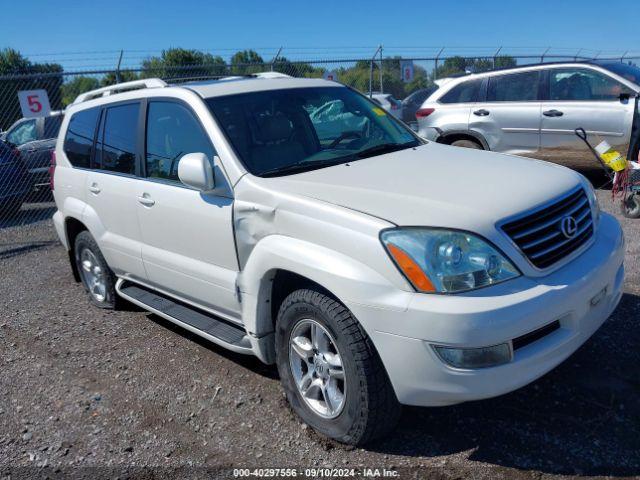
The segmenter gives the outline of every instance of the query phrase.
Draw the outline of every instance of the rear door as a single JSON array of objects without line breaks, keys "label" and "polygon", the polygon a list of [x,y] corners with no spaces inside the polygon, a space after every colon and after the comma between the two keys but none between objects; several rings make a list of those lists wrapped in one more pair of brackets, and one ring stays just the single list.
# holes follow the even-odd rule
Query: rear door
[{"label": "rear door", "polygon": [[551,68],[547,71],[546,96],[543,104],[541,121],[542,145],[540,157],[550,161],[561,163],[575,168],[596,166],[587,146],[575,135],[575,129],[580,127],[585,129],[594,145],[604,140],[624,154],[628,150],[635,105],[633,99],[620,99],[620,93],[632,93],[627,87],[608,75],[597,70],[584,67]]},{"label": "rear door", "polygon": [[418,121],[421,130],[420,134],[430,139],[430,136],[424,128],[437,128],[441,130],[446,134],[467,132],[470,127],[469,118],[472,109],[478,100],[482,80],[476,79],[471,80],[467,80],[453,87],[439,98],[435,107],[435,112],[427,116],[421,117]]},{"label": "rear door", "polygon": [[86,223],[100,226],[92,233],[98,236],[97,240],[109,266],[118,274],[131,276],[140,279],[147,279],[142,261],[141,234],[136,211],[136,194],[140,180],[135,176],[139,171],[139,153],[141,149],[138,132],[141,110],[139,100],[106,105],[103,109],[96,140],[95,156],[87,176],[87,206],[84,216],[92,216]]},{"label": "rear door", "polygon": [[539,97],[541,74],[538,70],[491,76],[484,81],[481,101],[474,105],[469,120],[469,129],[477,131],[484,137],[492,151],[529,156],[535,156],[539,150],[540,140],[540,111],[541,105]]},{"label": "rear door", "polygon": [[[235,289],[238,267],[232,219],[233,200],[230,187],[221,171],[214,163],[215,150],[196,113],[186,104],[174,99],[150,99],[147,104],[145,143],[145,179],[141,181],[136,190],[138,216],[144,240],[142,254],[149,281],[155,287],[207,308],[230,320],[240,321],[240,306]],[[211,160],[217,189],[210,193],[203,193],[182,184],[178,177],[178,163],[184,154],[202,152]]]}]

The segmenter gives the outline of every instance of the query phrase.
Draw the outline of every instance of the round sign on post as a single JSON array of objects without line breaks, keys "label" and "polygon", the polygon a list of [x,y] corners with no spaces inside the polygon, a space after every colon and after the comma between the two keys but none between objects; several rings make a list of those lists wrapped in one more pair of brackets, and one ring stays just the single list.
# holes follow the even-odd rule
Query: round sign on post
[{"label": "round sign on post", "polygon": [[48,97],[47,91],[43,89],[38,90],[19,91],[18,95],[23,117],[27,118],[42,117],[47,116],[51,113],[50,103]]}]

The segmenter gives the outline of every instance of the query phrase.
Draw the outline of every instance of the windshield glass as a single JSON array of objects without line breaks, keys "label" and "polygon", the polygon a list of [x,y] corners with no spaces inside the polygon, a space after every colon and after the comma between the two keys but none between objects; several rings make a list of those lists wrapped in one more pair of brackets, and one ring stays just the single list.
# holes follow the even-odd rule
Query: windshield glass
[{"label": "windshield glass", "polygon": [[621,62],[610,63],[602,64],[602,68],[603,67],[620,76],[640,86],[640,69],[638,66],[626,64]]},{"label": "windshield glass", "polygon": [[257,176],[273,176],[296,173],[355,160],[415,146],[422,143],[410,130],[393,118],[390,114],[361,95],[345,87],[313,87],[263,91],[209,98],[207,103],[239,156],[248,170]]}]

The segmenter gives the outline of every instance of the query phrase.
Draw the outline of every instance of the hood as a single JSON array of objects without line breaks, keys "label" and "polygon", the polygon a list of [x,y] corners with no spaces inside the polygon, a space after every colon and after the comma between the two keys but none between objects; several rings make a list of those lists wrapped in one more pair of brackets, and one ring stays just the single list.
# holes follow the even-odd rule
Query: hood
[{"label": "hood", "polygon": [[316,199],[368,214],[402,226],[429,226],[484,230],[487,226],[518,213],[525,212],[569,191],[581,182],[579,175],[569,169],[542,161],[478,150],[446,146],[431,142],[425,145],[350,163],[289,176],[265,179],[276,190]]}]

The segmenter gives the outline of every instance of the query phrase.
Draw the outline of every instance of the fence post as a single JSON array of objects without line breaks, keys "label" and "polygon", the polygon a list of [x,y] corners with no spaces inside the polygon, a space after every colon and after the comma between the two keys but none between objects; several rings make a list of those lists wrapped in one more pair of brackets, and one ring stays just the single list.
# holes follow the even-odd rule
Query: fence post
[{"label": "fence post", "polygon": [[121,79],[120,72],[121,63],[123,55],[123,50],[121,50],[120,53],[116,69],[115,74],[116,83],[121,83]]},{"label": "fence post", "polygon": [[274,64],[279,57],[280,54],[283,48],[282,46],[281,46],[274,57],[273,58],[271,62],[271,71],[274,71]]},{"label": "fence post", "polygon": [[579,55],[583,49],[584,48],[580,48],[574,57],[574,61],[577,61]]},{"label": "fence post", "polygon": [[[370,65],[369,88],[369,97],[372,97],[373,81],[373,74],[374,64],[376,57],[379,51],[380,53],[381,62],[380,67],[380,71],[382,68],[382,45],[380,45],[376,50],[370,61]],[[380,85],[382,88],[382,75],[380,72]]]},{"label": "fence post", "polygon": [[625,51],[623,55],[621,56],[620,61],[623,62],[624,62],[624,58],[625,58],[628,52],[629,51]]},{"label": "fence post", "polygon": [[380,58],[379,78],[380,86],[380,92],[384,94],[383,83],[383,46],[381,45],[379,46]]},{"label": "fence post", "polygon": [[546,55],[549,51],[551,47],[548,47],[544,52],[541,57],[541,62],[539,63],[544,63],[544,60]]},{"label": "fence post", "polygon": [[442,47],[436,56],[435,61],[435,65],[434,72],[433,76],[434,80],[437,80],[438,70],[438,64],[440,56],[446,47]]},{"label": "fence post", "polygon": [[493,69],[497,68],[496,67],[496,59],[498,55],[503,47],[501,45],[494,54],[493,57]]}]

